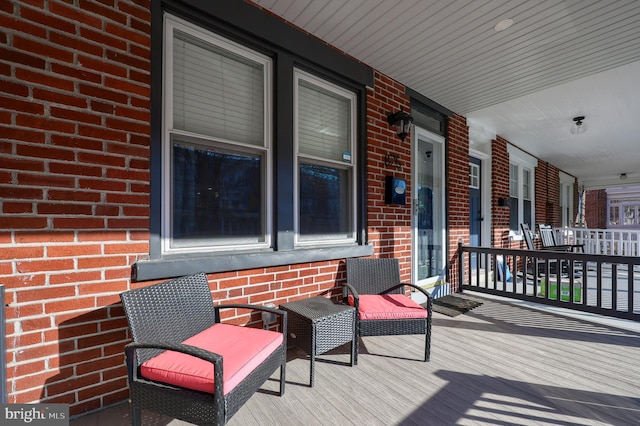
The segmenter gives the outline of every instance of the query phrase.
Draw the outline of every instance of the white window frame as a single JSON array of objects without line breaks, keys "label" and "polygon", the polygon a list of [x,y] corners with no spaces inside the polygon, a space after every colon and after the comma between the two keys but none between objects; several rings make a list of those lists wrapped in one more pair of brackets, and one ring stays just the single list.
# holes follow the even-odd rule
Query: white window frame
[{"label": "white window frame", "polygon": [[522,175],[522,196],[523,200],[532,201],[532,192],[533,184],[532,180],[533,170],[525,167],[521,167]]},{"label": "white window frame", "polygon": [[[608,205],[607,212],[607,226],[613,228],[637,228],[640,223],[640,202],[636,200],[635,201],[631,200],[626,201],[622,199],[616,199],[614,200],[608,200],[607,205]],[[618,215],[619,224],[611,224],[611,213],[614,209]],[[627,209],[634,211],[633,218],[633,222],[629,223],[626,222],[627,217],[625,213]]]},{"label": "white window frame", "polygon": [[[357,136],[357,97],[356,93],[329,82],[319,77],[294,67],[294,147],[295,151],[294,168],[295,172],[294,181],[294,228],[295,232],[294,245],[299,247],[344,244],[355,244],[357,235],[356,225],[357,221],[357,156],[355,151]],[[328,234],[319,239],[313,239],[301,238],[300,231],[300,163],[301,158],[310,163],[348,170],[350,175],[351,213],[349,219],[350,236],[344,237]],[[342,162],[301,153],[299,149],[298,117],[298,89],[300,80],[305,81],[346,98],[350,100],[350,132],[349,151],[344,154]]]},{"label": "white window frame", "polygon": [[469,170],[469,187],[473,189],[480,189],[480,165],[470,162],[469,165],[470,169]]},{"label": "white window frame", "polygon": [[[507,147],[510,165],[516,165],[518,170],[517,175],[518,223],[522,223],[524,219],[524,170],[530,171],[530,187],[531,217],[531,229],[535,229],[535,169],[539,161],[536,158],[514,146],[509,144]],[[510,229],[510,236],[520,240],[521,237],[521,229],[514,230]]]},{"label": "white window frame", "polygon": [[[637,228],[640,223],[640,191],[635,188],[610,188],[606,190],[607,194],[607,228]],[[626,208],[634,210],[634,223],[625,224],[625,210]],[[611,224],[611,214],[612,210],[617,211],[619,224]]]},{"label": "white window frame", "polygon": [[491,208],[491,184],[492,180],[491,176],[491,154],[474,149],[469,149],[469,155],[481,160],[480,172],[481,188],[480,187],[482,204],[481,215],[484,218],[481,224],[482,231],[481,246],[485,247],[490,245],[490,239],[492,231]]},{"label": "white window frame", "polygon": [[[163,103],[162,179],[161,250],[162,254],[180,253],[217,252],[263,249],[271,247],[272,243],[273,200],[271,139],[272,131],[272,59],[248,48],[172,15],[165,14],[164,18]],[[264,209],[265,221],[264,241],[255,243],[218,245],[203,245],[192,247],[172,248],[172,203],[171,199],[172,141],[176,137],[185,142],[198,141],[194,144],[229,151],[262,152],[265,163],[264,180],[261,185],[265,195]],[[259,146],[236,142],[180,130],[173,128],[173,38],[175,30],[180,31],[263,65],[264,69],[264,146]]]}]

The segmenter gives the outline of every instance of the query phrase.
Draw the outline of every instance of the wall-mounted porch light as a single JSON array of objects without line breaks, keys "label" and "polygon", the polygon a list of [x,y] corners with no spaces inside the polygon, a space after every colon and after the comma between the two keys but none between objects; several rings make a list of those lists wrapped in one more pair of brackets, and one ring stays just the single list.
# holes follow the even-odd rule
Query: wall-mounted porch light
[{"label": "wall-mounted porch light", "polygon": [[401,109],[401,110],[395,113],[389,113],[387,117],[390,125],[394,126],[395,129],[398,136],[403,142],[410,130],[410,126],[413,121],[413,117],[409,114]]}]

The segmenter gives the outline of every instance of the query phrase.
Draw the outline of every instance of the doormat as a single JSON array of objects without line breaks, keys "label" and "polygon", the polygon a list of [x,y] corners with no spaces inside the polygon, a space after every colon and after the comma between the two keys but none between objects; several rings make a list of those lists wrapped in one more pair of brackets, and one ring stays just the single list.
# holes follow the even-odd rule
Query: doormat
[{"label": "doormat", "polygon": [[451,295],[447,295],[433,300],[433,311],[452,317],[465,313],[481,305],[483,303],[468,299]]}]

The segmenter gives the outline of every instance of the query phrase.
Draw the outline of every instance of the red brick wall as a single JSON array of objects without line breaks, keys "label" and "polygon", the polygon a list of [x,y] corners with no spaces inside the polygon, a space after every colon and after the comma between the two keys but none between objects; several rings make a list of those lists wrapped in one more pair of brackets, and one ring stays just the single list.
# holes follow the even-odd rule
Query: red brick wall
[{"label": "red brick wall", "polygon": [[[370,242],[374,245],[374,256],[385,257],[394,257],[400,259],[402,279],[408,282],[411,280],[411,201],[409,197],[405,206],[389,205],[385,203],[384,192],[385,176],[390,175],[407,180],[407,194],[412,194],[411,171],[411,152],[409,138],[402,144],[387,122],[387,113],[401,109],[409,112],[410,100],[405,93],[404,86],[377,72],[375,72],[375,88],[369,90],[367,119],[368,131],[368,229]],[[447,183],[449,194],[449,209],[447,213],[449,222],[448,236],[449,246],[448,260],[450,265],[448,281],[451,283],[453,291],[457,290],[457,252],[458,242],[469,243],[469,148],[468,129],[465,118],[455,114],[448,122],[448,161],[449,174]],[[386,167],[384,159],[387,154],[399,155],[400,169]]]},{"label": "red brick wall", "polygon": [[[121,291],[151,283],[130,284],[131,264],[149,254],[149,36],[150,32],[149,1],[83,2],[5,2],[0,2],[0,127],[3,136],[0,147],[0,282],[6,286],[7,322],[7,364],[9,403],[24,403],[42,401],[70,404],[72,416],[126,399],[127,389],[123,347],[130,340],[118,298]],[[385,175],[392,174],[407,181],[407,193],[412,194],[410,141],[401,142],[387,123],[387,113],[410,105],[404,86],[376,72],[375,86],[367,92],[368,194],[368,235],[376,256],[400,258],[402,279],[410,281],[411,233],[411,206],[386,205],[384,198]],[[213,297],[219,302],[280,303],[321,292],[345,278],[339,260],[209,274]],[[468,135],[465,117],[455,115],[448,122],[449,260],[454,259],[458,241],[469,244]],[[508,198],[508,166],[507,141],[498,137],[493,144],[493,243],[502,248],[504,232],[509,230],[509,210],[496,204],[498,196]],[[385,154],[398,155],[400,169],[386,167]]]},{"label": "red brick wall", "polygon": [[[130,288],[131,266],[139,256],[149,256],[149,3],[119,1],[116,7],[84,2],[82,8],[51,2],[36,7],[23,3],[0,3],[0,97],[3,107],[0,117],[2,135],[0,166],[0,282],[6,286],[7,322],[7,366],[9,403],[44,401],[70,404],[72,415],[127,399],[123,346],[128,342],[128,330],[119,305],[119,293]],[[338,276],[338,261],[224,273],[210,276],[214,299],[255,303],[270,301],[279,302],[334,286]]]},{"label": "red brick wall", "polygon": [[546,211],[546,219],[544,223],[550,224],[555,227],[562,227],[562,216],[560,202],[560,188],[559,169],[546,162],[548,173],[549,173],[548,178],[545,178],[547,187],[547,194],[548,198],[545,199]]},{"label": "red brick wall", "polygon": [[[368,234],[370,243],[374,246],[374,257],[398,257],[401,267],[401,277],[408,282],[411,278],[411,197],[407,195],[407,204],[403,206],[385,203],[385,176],[390,175],[407,180],[407,194],[412,194],[411,177],[411,150],[410,135],[402,142],[387,121],[387,114],[401,109],[410,112],[410,99],[405,93],[405,87],[384,75],[375,72],[375,87],[368,90],[367,103],[368,149],[367,158],[368,164],[367,183],[368,187],[367,198]],[[389,154],[397,155],[400,167],[385,166],[385,157]]]},{"label": "red brick wall", "polygon": [[458,291],[458,267],[457,256],[458,242],[469,246],[470,242],[469,223],[470,223],[469,186],[469,133],[466,118],[455,114],[448,120],[448,138],[447,142],[448,152],[447,162],[449,171],[447,183],[448,191],[448,228],[449,250],[448,256],[449,262],[449,281],[452,287],[452,291]]},{"label": "red brick wall", "polygon": [[[510,225],[509,215],[510,211],[508,207],[499,207],[498,198],[509,198],[509,156],[507,148],[509,141],[499,136],[492,142],[492,214],[493,238],[492,243],[493,247],[510,248],[526,248],[524,241],[510,241],[508,236]],[[548,223],[556,227],[561,226],[560,192],[560,169],[546,162],[539,160],[535,172],[535,224]],[[574,187],[574,218],[577,213],[578,205],[577,183]]]},{"label": "red brick wall", "polygon": [[535,223],[548,223],[549,209],[548,202],[550,201],[548,187],[548,163],[541,161],[539,161],[535,171],[535,198],[536,202],[535,207]]},{"label": "red brick wall", "polygon": [[510,211],[508,207],[503,206],[499,206],[499,199],[509,199],[509,155],[507,149],[508,141],[498,135],[492,143],[492,158],[491,171],[492,187],[491,191],[492,227],[492,237],[491,246],[499,248],[506,248],[510,247],[509,235],[510,223]]},{"label": "red brick wall", "polygon": [[535,171],[536,213],[536,224],[543,223],[549,224],[555,227],[560,227],[562,223],[560,201],[560,170],[547,162],[539,161]]},{"label": "red brick wall", "polygon": [[602,189],[600,190],[591,190],[585,191],[585,219],[587,228],[606,229],[607,225],[607,199],[606,190]]},{"label": "red brick wall", "polygon": [[0,2],[0,132],[4,136],[0,145],[0,282],[6,286],[7,322],[7,366],[9,403],[45,401],[73,404],[72,414],[127,398],[122,348],[127,340],[127,330],[118,305],[118,294],[129,287],[130,268],[138,255],[148,255],[149,197],[149,46],[150,15],[148,3],[124,0],[114,3],[83,2],[81,8],[64,2]]},{"label": "red brick wall", "polygon": [[[0,282],[6,286],[8,387],[10,403],[44,402],[70,403],[72,416],[126,399],[127,389],[123,347],[130,340],[118,298],[121,291],[151,283],[130,284],[131,264],[149,253],[149,2],[121,0],[114,6],[84,1],[82,8],[64,3],[0,3],[0,97],[4,109],[0,113],[0,128],[4,138],[0,145]],[[409,100],[403,86],[377,73],[375,87],[368,92],[368,237],[377,255],[400,258],[403,279],[410,280],[410,207],[384,204],[384,175],[392,173],[406,180],[411,194],[410,141],[401,142],[386,122],[386,113],[402,108],[409,112]],[[339,260],[208,275],[216,301],[278,304],[320,292],[345,278]],[[384,155],[390,153],[399,155],[401,170],[389,170],[384,164]]]}]

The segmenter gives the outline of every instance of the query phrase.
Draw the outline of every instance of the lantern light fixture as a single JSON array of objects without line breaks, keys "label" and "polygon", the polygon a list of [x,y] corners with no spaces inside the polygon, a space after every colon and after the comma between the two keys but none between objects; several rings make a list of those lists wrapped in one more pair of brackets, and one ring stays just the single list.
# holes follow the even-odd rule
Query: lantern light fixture
[{"label": "lantern light fixture", "polygon": [[413,121],[413,117],[409,114],[401,109],[400,111],[393,113],[389,113],[387,117],[390,125],[394,127],[399,138],[400,138],[403,142],[410,130],[410,126]]}]

